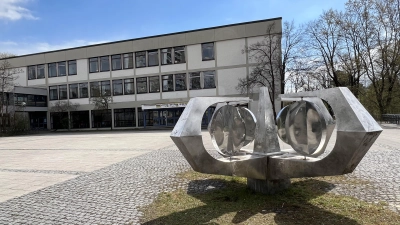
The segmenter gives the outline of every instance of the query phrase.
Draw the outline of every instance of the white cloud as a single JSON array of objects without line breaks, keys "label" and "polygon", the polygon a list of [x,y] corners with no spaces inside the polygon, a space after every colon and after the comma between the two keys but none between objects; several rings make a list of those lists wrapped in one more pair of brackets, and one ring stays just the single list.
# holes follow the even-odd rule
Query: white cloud
[{"label": "white cloud", "polygon": [[43,52],[57,50],[70,48],[82,46],[98,44],[108,42],[110,40],[94,41],[78,40],[74,40],[72,41],[66,42],[59,44],[55,44],[55,45],[45,42],[41,42],[33,43],[23,42],[19,43],[12,41],[0,41],[0,47],[1,51],[18,55],[22,55]]},{"label": "white cloud", "polygon": [[0,20],[2,19],[7,20],[11,20],[13,21],[23,19],[32,19],[34,20],[39,18],[34,16],[33,16],[30,10],[21,6],[22,5],[26,2],[28,1],[26,0],[0,0]]}]

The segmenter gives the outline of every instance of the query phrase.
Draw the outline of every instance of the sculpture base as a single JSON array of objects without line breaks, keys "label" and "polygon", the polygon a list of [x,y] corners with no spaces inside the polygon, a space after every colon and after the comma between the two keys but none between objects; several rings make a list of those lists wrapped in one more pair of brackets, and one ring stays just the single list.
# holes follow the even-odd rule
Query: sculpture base
[{"label": "sculpture base", "polygon": [[248,188],[256,192],[262,193],[265,194],[274,194],[280,192],[289,188],[291,183],[290,179],[270,180],[261,180],[257,179],[247,178],[247,184]]}]

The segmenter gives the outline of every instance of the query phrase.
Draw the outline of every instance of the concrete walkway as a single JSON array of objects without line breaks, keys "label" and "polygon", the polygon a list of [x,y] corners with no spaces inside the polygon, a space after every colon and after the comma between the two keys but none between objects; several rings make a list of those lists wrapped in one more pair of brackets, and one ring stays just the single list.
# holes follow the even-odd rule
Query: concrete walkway
[{"label": "concrete walkway", "polygon": [[[115,224],[138,223],[141,213],[137,208],[151,203],[160,192],[173,190],[180,187],[185,188],[187,184],[175,178],[174,174],[191,169],[169,137],[170,131],[123,131],[105,132],[98,132],[54,133],[39,135],[0,138],[0,224]],[[365,179],[371,182],[357,187],[348,187],[337,185],[332,192],[354,196],[370,202],[386,201],[393,210],[400,210],[400,129],[388,129],[383,132],[354,173],[347,176]],[[203,135],[207,149],[213,148],[208,135],[205,131]]]}]

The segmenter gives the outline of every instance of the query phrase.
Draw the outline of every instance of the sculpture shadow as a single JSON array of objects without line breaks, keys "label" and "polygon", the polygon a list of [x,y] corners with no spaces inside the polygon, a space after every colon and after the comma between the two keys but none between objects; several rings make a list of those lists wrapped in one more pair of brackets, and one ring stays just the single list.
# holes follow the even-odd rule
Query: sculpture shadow
[{"label": "sculpture shadow", "polygon": [[293,183],[290,188],[280,193],[273,195],[266,195],[255,193],[247,188],[246,184],[217,179],[210,179],[206,180],[194,180],[190,182],[187,192],[190,195],[201,201],[204,205],[176,212],[170,214],[144,223],[149,225],[156,224],[217,224],[210,221],[229,213],[236,213],[231,221],[225,221],[222,223],[231,223],[233,224],[246,223],[253,219],[263,221],[263,217],[267,217],[272,218],[276,224],[348,224],[358,224],[358,222],[350,218],[337,214],[316,206],[310,203],[311,200],[317,198],[333,188],[333,184],[323,181],[312,179],[308,179]]}]

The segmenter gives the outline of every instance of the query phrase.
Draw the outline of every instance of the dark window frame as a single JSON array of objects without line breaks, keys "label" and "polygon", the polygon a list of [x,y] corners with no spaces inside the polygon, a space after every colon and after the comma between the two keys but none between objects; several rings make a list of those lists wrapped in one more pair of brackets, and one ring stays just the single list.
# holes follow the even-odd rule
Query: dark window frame
[{"label": "dark window frame", "polygon": [[[75,75],[77,75],[77,61],[75,60],[70,60],[67,62],[68,66],[68,76]],[[71,65],[75,65],[75,73],[71,73],[71,68],[70,70]]]},{"label": "dark window frame", "polygon": [[[160,84],[160,76],[158,75],[154,76],[149,76],[148,79],[148,89],[149,93],[159,93],[161,91]],[[151,91],[151,79],[155,79],[153,78],[159,78],[157,79],[158,81],[158,90],[154,91]]]},{"label": "dark window frame", "polygon": [[[117,80],[112,80],[112,94],[113,96],[117,96],[124,95],[124,84],[123,79],[115,79]],[[120,94],[116,94],[115,91],[115,86],[117,85],[121,85],[121,92]]]},{"label": "dark window frame", "polygon": [[[59,100],[58,86],[56,85],[52,86],[49,86],[49,101],[58,100]],[[51,90],[55,90],[56,96],[57,96],[56,98],[52,98],[51,91]]]},{"label": "dark window frame", "polygon": [[[160,49],[161,61],[161,65],[168,65],[173,64],[173,60],[172,56],[173,58],[172,52],[172,48],[170,47],[171,48],[166,48]],[[167,63],[164,63],[164,56],[166,53],[167,59],[168,61],[168,54],[170,57],[170,61],[169,64],[167,60]],[[163,50],[168,50],[165,52],[163,52]]]},{"label": "dark window frame", "polygon": [[[208,61],[215,60],[215,43],[213,42],[210,42],[206,43],[202,43],[201,46],[202,61]],[[204,53],[204,49],[206,45],[210,45],[208,44],[212,44],[212,58],[205,58]]]},{"label": "dark window frame", "polygon": [[[58,75],[57,68],[57,64],[55,62],[53,63],[48,63],[48,77],[50,78],[59,76]],[[54,68],[55,74],[54,76],[51,76],[50,69],[53,68]]]},{"label": "dark window frame", "polygon": [[[124,95],[131,95],[135,94],[135,82],[134,78],[126,78],[128,79],[124,79],[123,83],[124,89]],[[132,84],[133,89],[133,93],[127,93],[127,90],[126,85],[128,84]],[[130,80],[128,83],[127,80]]]},{"label": "dark window frame", "polygon": [[[122,55],[122,59],[123,69],[133,69],[134,67],[134,53],[123,53]],[[125,67],[125,58],[129,58],[127,59],[131,58],[129,57],[130,55],[132,60],[131,65],[131,67]],[[125,56],[128,55],[128,57]]]},{"label": "dark window frame", "polygon": [[[136,79],[136,93],[139,94],[144,94],[149,93],[148,80],[148,78],[146,77],[139,77],[137,78]],[[146,92],[140,92],[140,88],[139,90],[138,85],[141,83],[146,83]],[[143,79],[142,81],[138,81],[140,78],[140,80]]]},{"label": "dark window frame", "polygon": [[[115,55],[111,55],[111,70],[114,71],[122,70],[123,66],[122,63],[123,65],[122,59],[123,61],[123,58],[121,54],[117,54]],[[117,59],[114,57],[116,57],[119,56],[119,68],[114,69],[114,59]]]},{"label": "dark window frame", "polygon": [[[185,73],[180,73],[178,74],[174,74],[174,91],[186,91],[188,89],[187,80],[187,74]],[[175,77],[180,76],[181,76],[184,75],[184,85],[185,85],[184,89],[177,89],[177,85],[176,85],[177,80],[181,80],[181,78],[178,79]]]},{"label": "dark window frame", "polygon": [[[136,109],[134,108],[119,108],[113,110],[114,116],[114,127],[136,127]],[[132,113],[133,115],[133,119],[131,120],[124,119],[127,117],[126,114],[128,113]],[[131,125],[125,125],[127,124],[129,124],[126,122],[130,122],[133,124]],[[122,116],[118,116],[118,114],[122,114]],[[123,119],[119,119],[122,117]],[[124,124],[124,125],[120,125],[123,124]]]},{"label": "dark window frame", "polygon": [[[160,65],[159,54],[159,50],[157,49],[153,49],[155,50],[148,50],[147,53],[147,66],[149,67],[153,67],[158,66]],[[156,60],[157,58],[157,64],[151,65],[150,64],[150,55],[154,55],[151,53],[156,53],[157,57]]]},{"label": "dark window frame", "polygon": [[[79,98],[89,98],[89,86],[87,82],[85,83],[81,83],[80,82],[78,86],[79,92]],[[82,88],[84,88],[83,85],[85,84],[86,88],[86,97],[82,97],[83,93]]]},{"label": "dark window frame", "polygon": [[[189,90],[198,90],[202,89],[202,85],[200,84],[202,84],[201,79],[202,81],[201,76],[202,78],[201,73],[200,71],[196,72],[190,72],[189,75]],[[198,78],[199,80],[199,88],[193,88],[192,79],[193,78]],[[194,73],[198,73],[198,75],[192,77],[192,74],[196,74]]]},{"label": "dark window frame", "polygon": [[[100,72],[99,67],[99,57],[91,57],[93,58],[89,58],[89,73],[95,73]],[[92,71],[91,64],[92,62],[96,62],[96,66],[95,71]]]},{"label": "dark window frame", "polygon": [[[216,71],[214,70],[209,70],[207,71],[203,71],[202,70],[201,75],[203,82],[203,87],[201,88],[206,89],[215,89],[216,87],[216,82],[215,84],[216,78],[215,80],[216,76]],[[207,75],[204,74],[208,72],[213,72],[214,86],[212,87],[205,87],[206,85],[206,77]],[[208,75],[209,76],[211,77],[212,76]]]},{"label": "dark window frame", "polygon": [[[37,79],[37,66],[35,65],[31,65],[33,66],[28,66],[28,80],[33,80]],[[31,71],[35,72],[34,73],[34,74],[31,74]],[[34,68],[34,70],[30,70],[33,68]],[[34,76],[34,78],[30,76],[34,75],[32,76]]]},{"label": "dark window frame", "polygon": [[[57,75],[58,77],[62,77],[67,75],[67,66],[65,61],[59,61],[61,62],[57,62]],[[64,63],[62,64],[64,64],[64,72],[66,73],[62,74],[60,72],[60,64]]]},{"label": "dark window frame", "polygon": [[[99,72],[106,72],[110,71],[111,67],[110,69],[110,57],[109,55],[107,56],[102,56],[98,57],[99,59]],[[107,61],[108,69],[103,69],[103,59],[106,58],[107,58]]]},{"label": "dark window frame", "polygon": [[[135,67],[138,68],[143,68],[147,66],[147,52],[145,51],[141,51],[139,52],[135,52]],[[139,60],[137,60],[138,56],[140,57],[144,57],[144,66],[138,66],[138,64]]]},{"label": "dark window frame", "polygon": [[[35,67],[37,67],[36,70],[37,71],[36,75],[36,79],[45,79],[45,71],[46,67],[45,64],[40,64]],[[43,75],[39,77],[39,66],[43,66],[43,70],[41,71],[43,71]]]},{"label": "dark window frame", "polygon": [[[72,84],[68,84],[69,98],[70,99],[75,99],[79,98],[79,85],[78,83],[74,83]],[[73,96],[71,90],[71,86],[75,86],[76,84],[76,89],[77,91],[76,95],[78,96],[74,97]]]},{"label": "dark window frame", "polygon": [[[174,64],[179,64],[186,63],[186,46],[176,46],[173,51],[174,55],[173,58],[174,56],[173,60]],[[175,56],[177,51],[181,52],[180,51],[182,51],[184,55],[183,60],[183,62],[177,62]],[[183,50],[178,50],[178,51],[174,50],[177,48],[183,48]]]},{"label": "dark window frame", "polygon": [[[65,85],[58,85],[58,96],[59,100],[67,100],[68,98],[68,88],[67,84],[63,84]],[[61,87],[65,87],[66,96],[65,98],[61,98]]]},{"label": "dark window frame", "polygon": [[[161,76],[161,80],[162,92],[169,92],[174,91],[174,75],[170,74],[166,74],[168,75],[163,75]],[[167,82],[170,80],[172,81],[172,87],[170,90],[169,85],[167,90],[164,90],[164,80],[167,80]],[[170,77],[170,79],[164,79],[166,78],[164,77]]]}]

